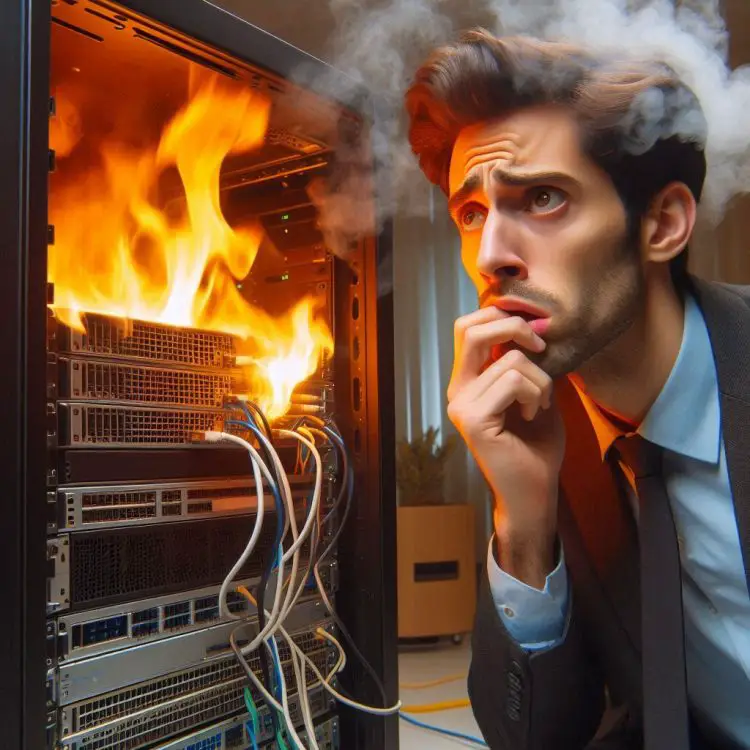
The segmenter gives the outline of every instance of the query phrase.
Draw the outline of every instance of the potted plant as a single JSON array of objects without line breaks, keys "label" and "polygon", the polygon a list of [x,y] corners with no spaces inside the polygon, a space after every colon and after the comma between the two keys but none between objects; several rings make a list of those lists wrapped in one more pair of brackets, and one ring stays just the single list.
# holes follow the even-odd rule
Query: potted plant
[{"label": "potted plant", "polygon": [[409,441],[400,441],[397,447],[397,483],[399,491],[398,526],[398,551],[399,637],[403,639],[442,636],[450,636],[459,643],[464,633],[471,631],[476,605],[476,575],[473,506],[465,503],[449,503],[444,500],[444,480],[447,461],[455,448],[455,441],[452,437],[440,442],[438,429],[432,427]]}]

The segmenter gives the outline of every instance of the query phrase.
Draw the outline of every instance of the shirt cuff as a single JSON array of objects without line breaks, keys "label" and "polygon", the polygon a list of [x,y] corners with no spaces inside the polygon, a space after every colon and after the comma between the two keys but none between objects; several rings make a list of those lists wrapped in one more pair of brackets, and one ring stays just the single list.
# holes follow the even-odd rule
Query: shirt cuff
[{"label": "shirt cuff", "polygon": [[551,648],[563,641],[569,602],[568,579],[563,550],[560,544],[560,558],[556,567],[546,578],[544,589],[540,590],[529,586],[513,577],[500,568],[494,555],[495,537],[489,543],[487,566],[490,586],[495,606],[499,616],[511,636],[528,652]]}]

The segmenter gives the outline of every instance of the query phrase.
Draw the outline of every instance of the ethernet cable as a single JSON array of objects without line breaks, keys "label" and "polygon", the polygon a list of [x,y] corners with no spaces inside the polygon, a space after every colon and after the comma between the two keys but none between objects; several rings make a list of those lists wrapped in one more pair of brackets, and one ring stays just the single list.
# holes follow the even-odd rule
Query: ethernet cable
[{"label": "ethernet cable", "polygon": [[[281,667],[277,644],[275,638],[270,638],[267,644],[269,646],[275,662],[279,667],[277,672],[282,700],[282,709],[286,724],[287,731],[291,736],[292,741],[298,746],[303,747],[302,742],[296,732],[290,710],[287,689],[283,669]],[[292,664],[298,686],[298,691],[301,707],[307,702],[308,697],[300,681],[298,670],[298,665],[294,657],[294,653],[292,650]],[[306,712],[303,708],[303,718],[306,728],[308,721],[312,727],[312,721],[309,715],[309,704]],[[312,747],[308,750],[320,750],[314,738],[314,731],[313,729]]]},{"label": "ethernet cable", "polygon": [[[375,671],[359,650],[356,644],[343,623],[340,619],[327,595],[320,576],[320,566],[331,553],[344,529],[351,510],[351,502],[353,491],[353,473],[350,468],[350,463],[345,445],[335,425],[330,426],[318,418],[314,417],[307,417],[312,423],[323,426],[323,431],[310,428],[310,432],[319,434],[336,445],[342,458],[342,473],[345,478],[345,482],[333,507],[323,519],[323,524],[338,511],[345,498],[346,502],[345,509],[337,530],[327,547],[317,559],[313,569],[316,583],[327,610],[343,635],[349,643],[352,650],[373,680],[380,692],[384,704],[387,704],[387,698],[383,687]],[[347,700],[352,700],[346,696]]]},{"label": "ethernet cable", "polygon": [[[288,698],[275,640],[277,632],[289,644],[293,667],[301,695],[307,698],[306,672],[308,668],[332,695],[343,704],[376,715],[389,715],[399,711],[401,703],[381,709],[363,705],[341,694],[330,685],[330,679],[346,664],[345,653],[339,642],[329,633],[322,631],[320,635],[336,645],[340,657],[333,671],[327,678],[323,677],[316,666],[289,636],[282,624],[307,585],[308,576],[297,586],[295,564],[286,586],[284,586],[283,563],[291,557],[294,562],[304,541],[312,536],[313,544],[320,533],[319,510],[322,479],[322,461],[316,447],[313,432],[320,434],[320,430],[305,430],[301,427],[299,431],[277,430],[277,434],[297,440],[314,459],[316,468],[315,488],[306,521],[301,531],[297,533],[293,506],[287,477],[277,453],[271,445],[265,445],[281,480],[284,498],[288,505],[293,539],[291,547],[284,551],[281,545],[277,547],[279,566],[274,611],[268,613],[268,626],[247,646],[241,649],[237,646],[235,630],[231,635],[230,642],[249,678],[270,705],[283,714],[288,726],[292,720],[288,713]],[[336,511],[345,496],[347,503],[339,528],[326,549],[314,563],[313,567],[316,583],[330,612],[338,619],[322,584],[319,565],[329,555],[342,531],[351,508],[351,497],[353,486],[353,475],[343,441],[338,433],[325,426],[324,435],[335,442],[341,453],[345,483],[334,506],[326,516],[324,522]],[[281,704],[268,692],[244,659],[244,655],[256,650],[258,646],[267,648],[274,659],[281,679]],[[303,718],[310,737],[314,738],[307,725],[311,718],[308,705],[302,700]],[[287,588],[284,603],[279,612],[277,605],[282,588]],[[299,738],[291,725],[292,741],[299,743]],[[268,439],[258,431],[257,438],[265,444]],[[256,609],[262,606],[255,602]],[[302,675],[299,667],[302,663]]]},{"label": "ethernet cable", "polygon": [[[240,662],[253,683],[259,690],[270,706],[283,714],[283,705],[278,703],[278,699],[271,696],[259,685],[257,676],[250,669],[243,656],[239,655]],[[298,693],[303,711],[309,712],[309,723],[312,724],[312,714],[309,706],[306,676],[302,676],[295,665],[295,674],[298,686]],[[346,655],[339,645],[338,650],[339,656],[336,663],[324,680],[327,685],[346,664]],[[308,658],[299,649],[287,633],[283,631],[282,636],[288,643],[293,659],[302,662],[301,655],[306,659]],[[270,641],[265,644],[273,654],[276,667],[280,672],[281,668],[278,658],[278,652],[274,641]],[[238,586],[236,590],[248,599],[253,606],[257,606],[256,600],[244,586]],[[316,635],[322,639],[329,640],[333,638],[328,632],[319,627],[316,631]],[[234,632],[230,637],[230,643],[236,644]],[[319,683],[315,682],[309,687],[314,687]],[[333,642],[338,643],[334,638]]]},{"label": "ethernet cable", "polygon": [[[301,531],[297,535],[295,521],[292,522],[293,544],[281,555],[281,561],[286,562],[291,555],[293,562],[290,584],[287,588],[286,596],[280,612],[275,612],[270,615],[269,623],[264,631],[258,634],[254,640],[242,649],[243,654],[247,654],[257,649],[262,641],[275,634],[304,591],[305,579],[298,588],[296,582],[300,547],[309,536],[316,521],[317,513],[320,501],[323,474],[321,457],[313,441],[296,432],[288,430],[277,430],[277,434],[283,437],[291,437],[301,442],[311,451],[316,467],[316,473],[315,486],[309,514]],[[277,594],[283,587],[283,570],[280,564],[277,588]],[[273,460],[281,462],[276,453]],[[284,473],[285,483],[288,488],[288,479]],[[290,513],[294,513],[292,506]],[[282,472],[284,467],[279,467]]]},{"label": "ethernet cable", "polygon": [[[227,424],[240,426],[254,433],[258,440],[259,448],[263,450],[266,463],[272,469],[275,476],[275,482],[271,487],[274,497],[276,513],[276,536],[274,548],[278,547],[286,531],[286,520],[284,512],[284,506],[280,496],[279,489],[280,481],[278,472],[267,447],[268,443],[273,448],[273,440],[270,425],[265,415],[258,405],[251,401],[240,401],[236,403],[227,404],[227,408],[238,408],[247,416],[247,422],[237,422],[233,421]],[[274,560],[272,555],[268,564],[264,567],[257,588],[257,599],[264,603],[267,586],[274,569]],[[266,685],[271,685],[271,675],[269,663],[265,649],[261,649],[259,655],[262,673]],[[263,630],[266,624],[264,610],[258,610],[258,629]],[[263,439],[259,429],[257,419],[263,427],[264,434],[268,439],[267,443]],[[278,728],[275,714],[271,714],[274,731]]]},{"label": "ethernet cable", "polygon": [[465,681],[469,678],[466,673],[462,672],[427,681],[414,683],[407,683],[403,682],[399,683],[399,688],[407,690],[418,690],[427,689],[448,684],[459,681]]},{"label": "ethernet cable", "polygon": [[[287,730],[293,743],[300,748],[304,746],[295,730],[288,703],[288,695],[283,671],[280,667],[276,672],[282,697],[282,703],[271,694],[249,665],[237,643],[237,632],[245,626],[241,625],[230,633],[230,646],[250,681],[259,692],[270,709],[274,710],[284,717],[284,721],[287,725]],[[279,664],[278,652],[275,648],[275,640],[263,641],[263,646],[267,649],[275,665]],[[245,588],[243,592],[251,602],[255,604],[255,600]]]},{"label": "ethernet cable", "polygon": [[[279,473],[279,465],[276,460],[278,457],[271,441],[264,436],[253,422],[246,422],[238,420],[232,420],[227,423],[228,426],[238,426],[252,431],[258,439],[266,454],[268,461],[272,466],[278,481]],[[289,522],[288,518],[285,519],[284,506],[279,490],[279,485],[283,485],[283,482],[275,481],[271,486],[276,504],[277,522],[274,549],[278,548],[285,533],[286,526]],[[258,589],[258,596],[261,601],[265,602],[265,590],[274,566],[275,553],[269,557],[269,565],[264,569]],[[260,630],[263,631],[266,625],[264,612],[258,612]],[[280,601],[277,596],[275,604]],[[291,508],[289,502],[286,504]]]},{"label": "ethernet cable", "polygon": [[460,744],[469,743],[481,748],[488,748],[488,746],[481,738],[459,732],[457,732],[423,722],[412,717],[404,713],[400,713],[399,718],[407,723],[422,729],[437,733],[451,739],[458,740]]},{"label": "ethernet cable", "polygon": [[[205,439],[211,442],[222,440],[234,442],[246,448],[252,457],[259,502],[254,531],[245,549],[222,584],[220,591],[220,610],[232,619],[243,619],[229,612],[226,602],[226,596],[229,587],[254,550],[262,526],[264,503],[261,478],[258,474],[259,467],[277,497],[279,488],[268,467],[253,446],[242,438],[234,434],[221,432],[205,432]],[[278,477],[282,479],[281,483],[284,499],[287,503],[292,531],[296,537],[296,523],[294,517],[294,509],[287,477],[277,453],[267,437],[250,422],[234,422],[252,431],[266,450],[267,455],[271,456]],[[274,625],[274,618],[261,627],[259,618],[259,635],[251,645],[257,646]],[[278,614],[281,600],[281,586],[277,584],[274,600],[274,614]],[[267,661],[263,652],[260,659],[265,677],[268,673]],[[279,580],[283,581],[284,559],[279,557]],[[294,577],[298,563],[298,555],[293,557],[292,576]]]},{"label": "ethernet cable", "polygon": [[[286,433],[298,438],[316,459],[316,483],[308,520],[301,534],[297,533],[294,509],[288,479],[278,456],[268,437],[258,430],[253,421],[239,422],[238,426],[250,429],[256,436],[271,458],[277,473],[277,477],[281,477],[284,495],[289,507],[289,520],[294,540],[291,548],[284,553],[281,543],[281,535],[277,533],[276,548],[278,552],[279,584],[277,583],[273,614],[252,645],[259,645],[270,633],[270,642],[274,645],[270,650],[277,666],[282,698],[282,710],[294,741],[299,741],[292,724],[283,672],[280,668],[274,636],[274,625],[282,622],[300,594],[293,596],[296,582],[296,572],[299,556],[299,549],[312,528],[311,519],[315,521],[322,482],[322,465],[313,440],[309,441],[295,433]],[[225,613],[229,612],[226,602],[227,589],[254,550],[262,525],[264,504],[261,473],[274,491],[274,497],[278,500],[278,487],[267,466],[252,445],[238,436],[227,433],[213,433],[206,433],[205,438],[210,441],[227,440],[242,445],[251,455],[259,499],[259,508],[254,532],[245,550],[223,583],[220,597]],[[298,682],[302,679],[303,687],[301,704],[307,730],[313,730],[313,750],[318,750],[314,738],[311,713],[304,683],[304,673],[300,677],[300,667],[296,653],[292,650],[292,662]],[[284,605],[279,612],[279,606],[283,577],[284,563],[290,556],[293,562],[291,579]],[[262,605],[257,609],[265,614],[265,609]],[[277,519],[277,529],[280,521],[280,515]],[[277,514],[281,508],[277,503]]]},{"label": "ethernet cable", "polygon": [[[302,435],[284,430],[286,436],[295,436],[313,457],[316,464],[316,484],[308,515],[307,521],[295,543],[300,543],[312,534],[313,545],[316,536],[315,532],[320,502],[320,491],[322,483],[322,464],[319,453],[315,446],[313,436],[308,432]],[[319,750],[314,737],[314,729],[311,710],[309,704],[306,683],[306,670],[304,666],[300,667],[296,653],[293,649],[291,653],[293,669],[295,673],[303,718],[308,734],[311,738],[311,750]],[[300,584],[295,590],[295,583],[294,577],[290,576],[285,604],[277,620],[279,626],[284,622],[288,613],[295,605],[306,587],[309,574],[310,563]],[[275,635],[276,628],[268,632],[272,640]],[[294,544],[285,554],[291,554],[294,550]],[[294,592],[293,597],[289,598],[290,592]]]},{"label": "ethernet cable", "polygon": [[[288,479],[278,454],[266,436],[258,430],[255,434],[271,457],[277,473],[282,480],[280,489],[284,501],[287,507],[287,517],[295,542],[298,540],[295,515]],[[277,582],[271,619],[266,624],[260,631],[252,643],[243,648],[243,652],[248,653],[257,649],[259,645],[267,636],[273,627],[280,613],[285,610],[286,606],[282,608],[281,603],[282,588],[281,583],[284,579],[284,565],[289,556],[284,554],[279,561]],[[298,547],[291,552],[292,560],[292,577],[295,581],[299,562]],[[243,439],[229,433],[206,433],[208,440],[213,434],[226,435],[232,435],[227,439],[238,441]],[[250,427],[250,423],[239,421],[232,421],[244,427]],[[245,563],[247,557],[243,558],[240,567]],[[284,605],[288,603],[290,597],[288,595]],[[269,485],[273,480],[269,476]]]},{"label": "ethernet cable", "polygon": [[379,692],[385,706],[388,702],[385,690],[376,672],[361,652],[348,630],[335,611],[322,586],[319,570],[320,566],[333,550],[345,528],[352,506],[353,485],[354,479],[345,444],[334,424],[333,427],[325,426],[324,431],[336,444],[342,457],[342,463],[346,478],[346,482],[335,504],[324,521],[338,510],[344,498],[346,502],[343,514],[336,531],[326,548],[318,559],[316,579],[319,588],[322,592],[324,603],[342,635],[348,643],[351,650],[373,681]]},{"label": "ethernet cable", "polygon": [[259,750],[257,740],[260,730],[258,713],[249,688],[245,687],[243,693],[246,708],[251,717],[252,727],[248,729],[252,746],[252,750]]},{"label": "ethernet cable", "polygon": [[[343,695],[330,684],[330,679],[325,678],[314,663],[293,640],[283,626],[279,624],[278,631],[293,651],[297,653],[306,663],[324,689],[339,702],[350,707],[372,715],[384,716],[396,714],[400,711],[401,705],[400,700],[392,706],[381,708],[368,706],[357,702]],[[259,684],[258,678],[243,659],[246,671],[255,685],[264,694],[264,698],[272,705],[278,706],[278,702]],[[342,653],[343,648],[338,640],[328,632],[321,629],[319,634],[334,645]],[[236,645],[236,636],[233,632],[230,636],[230,643],[234,649]]]},{"label": "ethernet cable", "polygon": [[[294,540],[291,548],[279,556],[279,582],[283,580],[283,562],[292,555],[293,567],[290,583],[282,610],[278,612],[278,604],[282,586],[277,582],[274,610],[269,616],[268,624],[248,646],[242,649],[245,654],[254,650],[264,641],[272,640],[277,628],[294,605],[304,589],[304,584],[295,592],[296,570],[300,546],[311,532],[317,517],[322,481],[322,463],[313,441],[288,431],[283,431],[282,435],[295,437],[304,444],[316,460],[316,483],[307,523],[300,534],[296,534],[296,524],[292,519],[292,529]],[[293,519],[294,513],[291,501],[290,492],[286,492],[288,481],[277,453],[272,447],[267,445],[268,451],[282,476],[285,487],[285,494],[290,503],[290,514]],[[311,712],[307,703],[306,690],[302,689],[304,694],[301,701],[304,715],[307,719],[306,723],[312,726]],[[295,674],[299,676],[299,667],[295,653],[292,651]],[[286,692],[282,678],[282,699],[286,702]],[[264,441],[264,436],[254,430],[259,440]],[[285,718],[288,723],[291,719],[286,707]],[[250,426],[246,422],[241,426]],[[279,550],[283,549],[279,544]]]},{"label": "ethernet cable", "polygon": [[246,563],[254,550],[262,530],[265,506],[265,500],[263,490],[263,475],[271,485],[273,481],[267,466],[256,450],[250,443],[236,435],[221,432],[207,431],[204,436],[207,441],[211,442],[228,441],[237,443],[247,450],[251,457],[257,497],[257,508],[254,527],[245,549],[222,583],[219,594],[220,613],[228,619],[241,619],[240,615],[236,615],[229,610],[226,599],[228,591],[232,583]]}]

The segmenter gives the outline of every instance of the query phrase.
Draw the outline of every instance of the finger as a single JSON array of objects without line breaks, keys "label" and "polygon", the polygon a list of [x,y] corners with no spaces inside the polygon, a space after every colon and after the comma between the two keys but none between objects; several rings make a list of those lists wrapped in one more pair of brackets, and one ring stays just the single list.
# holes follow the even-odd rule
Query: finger
[{"label": "finger", "polygon": [[551,406],[553,387],[553,382],[549,375],[533,362],[520,350],[511,350],[490,365],[474,380],[467,384],[460,394],[462,399],[469,401],[480,398],[493,384],[507,372],[515,369],[532,382],[540,389],[542,396],[541,401],[542,407],[546,409]]},{"label": "finger", "polygon": [[475,311],[459,318],[455,321],[454,328],[454,342],[456,353],[460,350],[467,330],[474,326],[509,317],[507,313],[493,306],[489,306]]},{"label": "finger", "polygon": [[546,346],[544,340],[535,333],[526,320],[516,316],[488,322],[470,327],[464,334],[463,345],[456,353],[452,379],[455,383],[454,388],[460,389],[481,374],[494,346],[513,342],[534,352],[542,352]]},{"label": "finger", "polygon": [[509,370],[492,384],[482,396],[475,403],[476,412],[487,416],[492,415],[498,416],[502,415],[515,403],[519,404],[522,417],[527,421],[531,421],[535,418],[541,407],[542,391],[537,385],[517,370]]}]

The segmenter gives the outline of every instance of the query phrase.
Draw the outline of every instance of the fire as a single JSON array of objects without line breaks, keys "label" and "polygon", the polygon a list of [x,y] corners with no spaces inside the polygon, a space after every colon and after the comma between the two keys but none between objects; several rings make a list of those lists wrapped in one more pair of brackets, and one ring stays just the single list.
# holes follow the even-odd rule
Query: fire
[{"label": "fire", "polygon": [[302,300],[283,318],[276,320],[243,299],[236,282],[248,276],[263,238],[260,225],[233,229],[224,218],[220,205],[220,170],[225,157],[232,153],[249,151],[262,145],[271,110],[269,101],[251,89],[223,89],[215,77],[195,86],[188,102],[169,122],[155,147],[138,149],[110,141],[100,146],[101,165],[53,194],[50,214],[56,229],[56,244],[50,248],[49,277],[55,288],[54,314],[66,325],[83,331],[81,313],[88,312],[230,333],[239,339],[238,350],[252,360],[252,393],[258,393],[271,418],[285,413],[293,387],[316,371],[321,356],[332,351],[331,333],[316,317],[311,300]]},{"label": "fire", "polygon": [[[252,391],[267,413],[273,416],[281,414],[287,409],[293,390],[300,381],[299,372],[305,372],[309,375],[316,370],[321,353],[330,354],[333,350],[333,342],[327,327],[314,316],[314,310],[310,300],[304,300],[295,307],[287,318],[278,320],[268,319],[263,329],[264,335],[254,339],[259,352],[256,356],[250,356],[242,359],[252,368],[248,371]],[[287,342],[281,348],[278,342]]]}]

